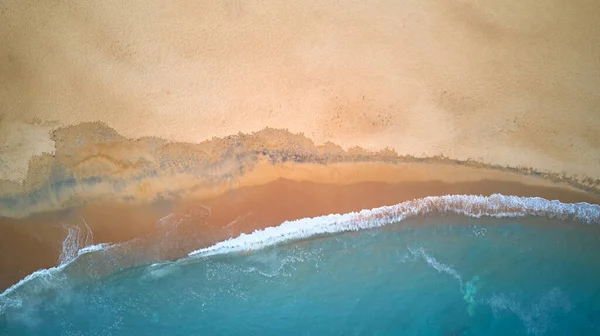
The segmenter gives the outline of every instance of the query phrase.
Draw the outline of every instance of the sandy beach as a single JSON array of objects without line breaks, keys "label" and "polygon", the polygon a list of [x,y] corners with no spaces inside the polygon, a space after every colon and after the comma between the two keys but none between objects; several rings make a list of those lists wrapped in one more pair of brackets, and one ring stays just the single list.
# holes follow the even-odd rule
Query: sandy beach
[{"label": "sandy beach", "polygon": [[253,230],[300,218],[368,209],[428,196],[455,194],[536,196],[568,203],[600,203],[600,27],[597,23],[600,7],[597,1],[548,1],[542,6],[536,1],[407,1],[346,2],[312,1],[299,3],[220,1],[177,1],[153,4],[141,1],[92,3],[77,0],[50,4],[13,1],[0,5],[0,288],[6,288],[36,270],[57,265],[68,227],[90,227],[96,244],[125,242],[142,237],[144,247],[159,260],[178,258],[195,249]]},{"label": "sandy beach", "polygon": [[331,141],[345,149],[357,146],[374,152],[388,147],[401,155],[424,157],[443,155],[451,158],[514,167],[530,167],[542,172],[600,179],[600,95],[600,27],[597,23],[600,7],[596,0],[552,1],[541,5],[536,1],[461,1],[449,3],[436,1],[309,1],[293,5],[272,1],[173,1],[156,5],[137,0],[124,3],[74,1],[43,4],[20,1],[5,2],[0,13],[0,179],[22,183],[27,176],[29,160],[35,155],[53,152],[58,145],[48,132],[63,127],[101,121],[128,139],[155,137],[176,142],[197,143],[216,137],[255,132],[268,127],[304,134],[318,145]]}]

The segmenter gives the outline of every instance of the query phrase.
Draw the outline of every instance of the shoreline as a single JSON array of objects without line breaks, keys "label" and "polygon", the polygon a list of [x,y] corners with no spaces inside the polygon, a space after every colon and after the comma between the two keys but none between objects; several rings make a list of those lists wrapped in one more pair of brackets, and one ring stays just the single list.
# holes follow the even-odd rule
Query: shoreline
[{"label": "shoreline", "polygon": [[[239,186],[214,197],[202,198],[186,195],[174,200],[164,200],[134,205],[112,201],[94,202],[84,206],[36,214],[20,219],[0,218],[0,274],[0,288],[6,288],[36,270],[56,266],[69,227],[90,228],[94,237],[93,244],[108,243],[118,244],[140,238],[142,243],[132,248],[144,250],[149,259],[161,260],[182,258],[192,251],[238,235],[271,226],[276,226],[286,221],[335,213],[340,214],[394,204],[428,196],[439,196],[453,194],[490,195],[496,193],[507,195],[540,197],[565,203],[587,202],[600,205],[600,197],[536,178],[523,184],[522,176],[513,174],[513,181],[502,172],[481,170],[479,177],[467,167],[449,167],[431,165],[430,170],[447,177],[447,181],[436,180],[421,166],[407,165],[402,168],[404,174],[398,175],[397,167],[369,164],[360,168],[331,170],[332,167],[319,169],[283,169],[285,178],[278,177],[272,180],[273,171],[265,168],[255,171],[255,177],[240,180]],[[260,176],[265,184],[251,185],[248,181],[258,181]],[[338,176],[330,183],[323,183],[331,178],[326,174]],[[272,170],[280,171],[282,167],[272,166]],[[456,173],[448,175],[448,169]],[[313,181],[300,179],[311,177]]]},{"label": "shoreline", "polygon": [[206,198],[217,197],[237,188],[262,185],[280,178],[340,185],[367,182],[381,182],[398,183],[410,181],[472,182],[484,180],[511,181],[532,185],[556,186],[600,196],[600,180],[540,172],[530,168],[506,167],[481,163],[473,160],[459,161],[442,156],[421,158],[409,156],[401,156],[391,150],[372,152],[357,147],[346,150],[332,143],[318,146],[303,134],[293,134],[285,130],[265,129],[259,132],[214,139],[198,143],[173,143],[153,138],[133,140],[123,137],[103,123],[86,123],[53,132],[52,137],[57,144],[55,153],[36,156],[30,160],[26,179],[20,184],[6,180],[0,180],[0,217],[23,218],[36,213],[65,210],[95,203],[112,201],[133,206],[147,204],[162,200],[175,201],[186,198]]},{"label": "shoreline", "polygon": [[600,205],[600,182],[589,179],[584,183],[576,179],[541,173],[532,169],[492,166],[472,161],[461,162],[443,157],[421,158],[402,156],[391,150],[372,152],[359,148],[344,149],[332,143],[318,146],[305,136],[275,129],[209,140],[199,143],[173,143],[153,138],[133,140],[124,137],[103,123],[88,123],[54,131],[52,136],[57,145],[55,153],[36,156],[30,161],[27,177],[21,185],[0,180],[0,288],[4,288],[37,270],[56,266],[70,227],[85,233],[90,229],[94,244],[138,241],[131,248],[156,261],[181,258],[192,251],[241,234],[297,219],[376,208],[431,196],[496,194],[537,197],[569,203],[585,202]]}]

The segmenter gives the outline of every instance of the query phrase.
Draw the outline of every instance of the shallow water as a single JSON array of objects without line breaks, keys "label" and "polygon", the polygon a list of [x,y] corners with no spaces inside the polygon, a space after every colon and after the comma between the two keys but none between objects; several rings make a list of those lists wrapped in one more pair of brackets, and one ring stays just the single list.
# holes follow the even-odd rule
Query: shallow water
[{"label": "shallow water", "polygon": [[26,291],[27,283],[19,289],[23,302],[6,310],[0,318],[0,335],[341,335],[600,335],[600,235],[599,226],[539,218],[499,219],[475,219],[458,216],[430,216],[407,220],[380,228],[318,237],[245,253],[234,252],[124,269],[108,276],[88,276],[96,263],[111,257],[109,252],[96,251],[96,255],[77,259],[76,263],[89,265],[74,272],[60,271],[43,281],[61,283],[46,290]]}]

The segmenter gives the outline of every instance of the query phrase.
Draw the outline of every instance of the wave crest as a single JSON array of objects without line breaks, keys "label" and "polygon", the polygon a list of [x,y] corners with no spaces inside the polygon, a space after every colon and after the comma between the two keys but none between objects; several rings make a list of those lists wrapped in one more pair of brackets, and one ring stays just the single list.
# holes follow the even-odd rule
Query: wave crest
[{"label": "wave crest", "polygon": [[435,213],[443,213],[458,214],[470,217],[478,218],[483,216],[501,218],[531,216],[543,216],[554,219],[569,220],[581,222],[588,224],[600,222],[600,205],[585,203],[568,204],[555,200],[549,200],[537,197],[523,197],[494,194],[490,196],[460,195],[432,196],[401,203],[391,206],[387,206],[343,214],[334,214],[285,222],[278,226],[257,230],[250,234],[245,234],[190,253],[189,256],[199,257],[212,255],[261,249],[270,246],[296,240],[305,239],[316,235],[338,233],[373,228],[401,221],[410,218]]},{"label": "wave crest", "polygon": [[[247,234],[242,235],[190,253],[190,257],[198,257],[255,250],[295,240],[304,239],[319,235],[355,231],[377,227],[401,221],[405,219],[435,213],[452,213],[476,218],[484,216],[503,218],[507,217],[540,216],[565,220],[571,220],[590,224],[600,222],[600,206],[586,203],[567,204],[536,197],[520,197],[495,194],[490,196],[454,195],[422,198],[394,205],[344,214],[335,214],[318,217],[287,221],[276,227],[270,227]],[[71,273],[85,277],[93,277],[135,265],[160,262],[155,266],[163,265],[157,257],[162,248],[153,245],[146,246],[145,242],[153,237],[142,237],[120,244],[101,244],[91,245],[93,241],[92,233],[84,220],[85,230],[81,227],[67,228],[67,236],[63,242],[63,249],[58,266],[37,271],[29,275],[0,294],[0,316],[12,307],[21,307],[26,298],[37,297],[42,293],[55,290],[72,284]],[[163,241],[174,235],[171,231],[176,230],[180,221],[168,216],[158,221],[160,231],[155,235]],[[424,251],[413,251],[414,257],[418,254],[439,271],[450,274],[462,283],[462,279],[453,269],[429,259]]]}]

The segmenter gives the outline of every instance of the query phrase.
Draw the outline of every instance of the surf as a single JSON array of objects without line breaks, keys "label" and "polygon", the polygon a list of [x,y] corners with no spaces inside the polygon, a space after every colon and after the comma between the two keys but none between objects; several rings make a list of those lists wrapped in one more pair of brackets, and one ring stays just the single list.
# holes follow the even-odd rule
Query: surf
[{"label": "surf", "polygon": [[[600,206],[586,203],[571,204],[534,197],[520,197],[495,194],[490,196],[464,195],[451,195],[418,199],[393,205],[343,214],[335,214],[284,222],[278,226],[267,228],[238,236],[190,252],[187,257],[174,261],[156,260],[143,255],[144,237],[120,244],[94,243],[93,234],[82,218],[83,225],[65,228],[66,234],[62,244],[62,252],[56,267],[39,270],[29,275],[0,294],[0,316],[14,309],[24,309],[33,302],[32,298],[52,300],[63,291],[91,282],[98,281],[119,272],[138,267],[145,269],[143,279],[169,279],[191,263],[210,261],[215,256],[250,256],[261,251],[312,239],[353,232],[359,232],[432,215],[457,215],[467,218],[512,218],[537,217],[589,224],[600,223]],[[509,311],[526,320],[528,315],[514,306],[500,304],[502,297],[492,298],[485,302],[478,298],[479,279],[476,274],[466,281],[460,271],[450,264],[442,262],[422,246],[408,247],[404,260],[419,259],[438,272],[454,280],[471,314],[479,304],[495,305],[497,311]],[[282,274],[290,274],[302,258],[295,256],[288,256],[280,260],[276,258],[271,266],[263,267],[261,261],[247,270],[269,278],[276,278]],[[157,222],[165,231],[165,237],[177,230],[178,224],[171,216],[165,216]],[[485,226],[472,230],[475,237],[485,236]],[[35,305],[44,305],[35,299]]]},{"label": "surf", "polygon": [[[597,278],[600,274],[600,263],[595,257],[600,251],[600,228],[595,225],[586,225],[541,217],[481,218],[442,214],[413,217],[373,229],[349,231],[275,244],[245,253],[224,253],[164,262],[137,264],[116,269],[112,273],[79,281],[71,279],[74,271],[84,269],[82,265],[116,257],[128,249],[109,248],[107,252],[97,251],[79,256],[59,273],[67,276],[60,286],[32,297],[22,297],[22,306],[8,309],[0,323],[10,335],[55,335],[67,330],[72,333],[125,335],[130,334],[276,334],[287,333],[322,334],[335,329],[341,334],[419,334],[554,335],[576,330],[579,335],[592,335],[600,327],[594,297],[600,294]],[[31,294],[26,285],[20,288],[20,295]]]},{"label": "surf", "polygon": [[330,234],[368,229],[402,221],[409,218],[437,213],[456,214],[474,218],[486,217],[503,218],[511,218],[529,216],[541,216],[553,219],[570,220],[588,224],[600,222],[600,206],[594,204],[584,203],[569,204],[554,200],[550,201],[539,197],[529,197],[507,196],[499,194],[488,196],[464,195],[432,196],[388,206],[344,214],[334,214],[285,222],[275,227],[270,227],[234,238],[191,252],[189,257],[197,257],[254,250],[291,241],[310,238],[317,235]]}]

